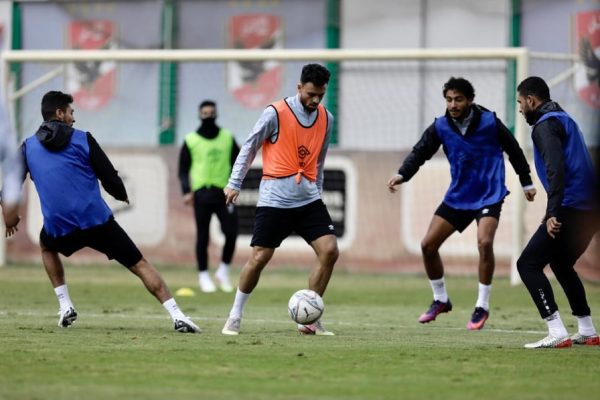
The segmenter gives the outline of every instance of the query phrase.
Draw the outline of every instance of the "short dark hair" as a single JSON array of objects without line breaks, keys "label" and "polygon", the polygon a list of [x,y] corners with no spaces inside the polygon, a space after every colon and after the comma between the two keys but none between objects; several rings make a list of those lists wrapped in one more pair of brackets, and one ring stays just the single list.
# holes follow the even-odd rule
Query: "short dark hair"
[{"label": "short dark hair", "polygon": [[215,108],[216,108],[216,102],[211,100],[205,100],[201,102],[199,106],[199,109],[201,109],[207,106],[211,106]]},{"label": "short dark hair", "polygon": [[303,85],[310,82],[319,87],[328,84],[330,77],[330,71],[325,67],[319,64],[314,63],[308,64],[303,67],[300,80]]},{"label": "short dark hair", "polygon": [[58,109],[65,111],[70,104],[73,103],[73,99],[72,95],[58,91],[48,91],[43,97],[41,103],[41,111],[44,121],[52,120],[55,116]]},{"label": "short dark hair", "polygon": [[475,92],[474,88],[471,83],[467,80],[461,77],[458,78],[452,77],[444,84],[443,91],[443,96],[446,97],[447,90],[454,90],[459,92],[463,94],[467,99],[472,100],[475,96]]},{"label": "short dark hair", "polygon": [[550,91],[548,86],[545,81],[541,78],[536,76],[532,76],[525,79],[518,85],[517,90],[520,96],[527,96],[532,95],[537,97],[541,100],[545,102],[550,100]]}]

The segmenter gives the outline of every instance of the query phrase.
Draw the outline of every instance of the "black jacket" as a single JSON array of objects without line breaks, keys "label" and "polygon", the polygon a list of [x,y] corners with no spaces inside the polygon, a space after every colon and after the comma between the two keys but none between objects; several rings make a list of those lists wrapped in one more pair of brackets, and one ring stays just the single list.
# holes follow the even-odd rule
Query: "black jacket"
[{"label": "black jacket", "polygon": [[[100,146],[89,132],[87,132],[87,140],[89,148],[90,165],[105,190],[117,200],[124,201],[128,199],[127,192],[122,180],[112,164]],[[35,135],[45,148],[51,151],[59,151],[70,143],[72,135],[74,129],[66,124],[59,121],[45,121],[39,128]],[[24,181],[29,170],[27,164],[25,141],[21,146],[20,153],[23,160],[24,172],[21,180]]]},{"label": "black jacket", "polygon": [[[402,175],[405,181],[410,180],[416,173],[422,165],[434,155],[442,144],[435,130],[435,123],[432,123],[424,132],[421,138],[413,148],[411,152],[406,158],[397,173]],[[521,184],[524,187],[532,184],[529,165],[520,146],[512,134],[500,120],[496,117],[496,124],[498,128],[498,137],[500,145],[503,151],[507,153],[509,160],[518,176]],[[482,111],[490,111],[485,108],[473,103],[472,108],[474,114],[466,133],[467,135],[475,129],[479,124],[481,117]],[[459,136],[461,133],[454,123],[447,110],[446,115],[451,126]]]},{"label": "black jacket", "polygon": [[[565,162],[563,152],[563,142],[566,137],[566,133],[562,124],[556,118],[548,118],[535,127],[532,132],[532,140],[544,161],[548,183],[548,189],[547,193],[548,201],[546,213],[546,218],[556,216],[558,211],[561,206],[564,195],[565,183]],[[553,101],[548,101],[535,110],[532,115],[527,118],[527,122],[533,126],[544,114],[554,111],[563,111],[559,104]]]},{"label": "black jacket", "polygon": [[[183,194],[189,193],[191,189],[189,181],[189,173],[192,161],[189,149],[184,141],[180,150],[178,174]],[[217,135],[221,127],[215,125],[209,129],[205,129],[201,125],[196,131],[199,135],[207,139],[214,139]],[[234,139],[230,159],[230,165],[233,166],[239,153],[240,149]],[[221,188],[216,190],[222,192]]]}]

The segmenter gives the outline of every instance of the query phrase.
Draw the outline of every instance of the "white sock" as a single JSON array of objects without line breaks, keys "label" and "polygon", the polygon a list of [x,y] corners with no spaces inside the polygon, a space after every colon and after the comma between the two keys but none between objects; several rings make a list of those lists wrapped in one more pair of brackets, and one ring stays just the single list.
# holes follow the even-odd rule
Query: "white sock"
[{"label": "white sock", "polygon": [[242,318],[243,310],[250,295],[242,292],[238,288],[236,292],[234,303],[230,312],[229,317],[232,318]]},{"label": "white sock", "polygon": [[221,262],[216,272],[217,276],[219,274],[224,274],[228,276],[230,269],[230,265],[223,262]]},{"label": "white sock", "polygon": [[170,298],[162,304],[163,306],[167,311],[170,315],[173,321],[177,319],[187,318],[185,316],[178,306],[174,298]]},{"label": "white sock", "polygon": [[568,336],[568,333],[561,319],[560,315],[557,310],[555,313],[545,319],[548,327],[549,333],[552,337],[557,338],[563,338]]},{"label": "white sock", "polygon": [[67,286],[66,284],[65,284],[58,287],[54,288],[55,293],[59,302],[60,310],[62,311],[66,310],[71,307],[74,308],[73,304],[70,298]]},{"label": "white sock", "polygon": [[480,283],[479,282],[478,289],[478,298],[476,303],[476,307],[480,307],[486,310],[487,312],[489,309],[489,301],[492,285],[487,285]]},{"label": "white sock", "polygon": [[578,323],[578,332],[582,335],[588,336],[592,336],[596,334],[596,330],[595,329],[592,321],[591,316],[585,316],[579,317],[578,315],[577,319]]},{"label": "white sock", "polygon": [[443,276],[442,278],[433,280],[430,280],[430,284],[433,292],[433,298],[444,303],[448,302],[448,295],[445,286],[445,281]]},{"label": "white sock", "polygon": [[208,269],[204,271],[199,271],[199,279],[202,280],[211,280]]}]

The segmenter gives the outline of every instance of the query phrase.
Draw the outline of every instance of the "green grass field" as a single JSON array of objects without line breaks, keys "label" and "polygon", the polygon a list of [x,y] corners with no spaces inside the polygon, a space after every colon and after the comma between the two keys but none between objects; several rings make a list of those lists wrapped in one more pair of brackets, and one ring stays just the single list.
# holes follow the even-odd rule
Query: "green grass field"
[{"label": "green grass field", "polygon": [[[522,344],[545,337],[545,327],[523,286],[511,288],[506,279],[497,279],[492,293],[491,317],[483,331],[469,332],[465,328],[476,298],[476,277],[447,277],[447,282],[455,310],[429,325],[420,325],[415,321],[432,299],[427,279],[420,276],[335,273],[326,297],[325,325],[337,335],[333,337],[299,337],[287,314],[287,299],[296,290],[306,286],[307,272],[267,269],[248,304],[240,337],[226,337],[220,333],[234,295],[221,293],[176,299],[182,308],[205,330],[202,335],[182,335],[172,330],[170,318],[157,301],[149,295],[135,277],[115,264],[108,266],[66,266],[71,296],[80,315],[73,328],[56,328],[58,303],[41,266],[22,265],[0,268],[0,399],[177,399],[182,398],[215,399],[509,399],[544,399],[593,398],[600,391],[598,346],[556,350],[524,350]],[[185,286],[196,289],[196,273],[190,268],[158,267],[172,290]],[[555,291],[570,333],[576,331],[576,322],[560,289]],[[600,310],[600,285],[585,284],[592,310]]]}]

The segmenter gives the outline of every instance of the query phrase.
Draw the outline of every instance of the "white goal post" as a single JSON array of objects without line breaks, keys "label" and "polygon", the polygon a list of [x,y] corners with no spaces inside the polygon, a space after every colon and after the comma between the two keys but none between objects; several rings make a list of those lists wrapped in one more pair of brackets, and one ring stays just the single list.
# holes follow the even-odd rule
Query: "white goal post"
[{"label": "white goal post", "polygon": [[[510,48],[436,49],[314,49],[234,50],[230,49],[210,50],[24,50],[6,50],[0,56],[2,77],[8,100],[14,102],[29,91],[60,74],[64,68],[63,64],[88,61],[107,61],[145,63],[150,62],[161,62],[196,63],[242,61],[311,61],[332,62],[355,61],[419,61],[442,60],[497,60],[514,61],[515,73],[513,77],[506,77],[515,81],[507,81],[507,85],[516,85],[528,75],[530,52],[525,48]],[[522,195],[511,196],[516,216],[515,222],[512,226],[511,265],[511,282],[516,284],[519,280],[515,264],[524,244],[524,200]],[[23,87],[16,89],[11,79],[9,66],[14,63],[44,63],[57,64],[57,68],[38,78],[25,83]],[[515,136],[524,149],[527,141],[527,127],[523,118],[515,118]],[[3,237],[0,242],[0,266],[5,263],[5,245]],[[514,115],[518,116],[518,107],[515,101]]]}]

